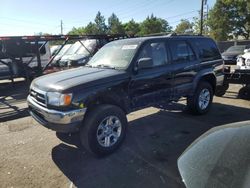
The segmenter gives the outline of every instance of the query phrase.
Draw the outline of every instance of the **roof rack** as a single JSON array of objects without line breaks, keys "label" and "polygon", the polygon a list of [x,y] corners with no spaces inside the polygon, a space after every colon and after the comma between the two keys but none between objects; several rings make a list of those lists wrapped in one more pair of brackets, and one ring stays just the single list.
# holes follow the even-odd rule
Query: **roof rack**
[{"label": "roof rack", "polygon": [[168,37],[179,36],[204,36],[200,34],[184,34],[186,33],[182,34],[178,34],[174,32],[170,32],[172,33],[155,33],[143,36],[145,37],[156,36],[164,36]]}]

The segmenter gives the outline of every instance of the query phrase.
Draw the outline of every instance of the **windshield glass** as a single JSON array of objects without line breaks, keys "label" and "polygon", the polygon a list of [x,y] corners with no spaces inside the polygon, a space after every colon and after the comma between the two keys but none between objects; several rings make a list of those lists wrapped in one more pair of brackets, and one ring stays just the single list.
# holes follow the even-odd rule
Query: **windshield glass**
[{"label": "windshield glass", "polygon": [[124,69],[128,66],[132,59],[138,47],[138,43],[128,43],[124,41],[116,41],[110,43],[106,45],[97,52],[93,57],[88,64],[89,65],[95,67],[109,67],[113,68]]},{"label": "windshield glass", "polygon": [[60,51],[57,55],[60,56],[64,55],[69,49],[70,48],[72,44],[66,44]]},{"label": "windshield glass", "polygon": [[233,46],[229,48],[225,51],[230,52],[235,52],[236,51],[243,52],[245,48],[245,46]]},{"label": "windshield glass", "polygon": [[95,50],[97,46],[97,40],[95,39],[87,39],[89,40],[85,40],[81,41],[83,45],[80,46],[76,52],[76,54],[81,55],[89,55],[89,53],[93,53]]},{"label": "windshield glass", "polygon": [[69,50],[64,54],[66,55],[70,55],[75,54],[78,49],[79,49],[81,45],[80,42],[76,42],[73,44],[72,45]]},{"label": "windshield glass", "polygon": [[91,53],[95,49],[97,42],[95,39],[89,39],[85,40],[82,40],[80,43],[79,41],[75,42],[67,52],[66,54],[69,55],[77,54],[80,55],[89,55],[89,51]]}]

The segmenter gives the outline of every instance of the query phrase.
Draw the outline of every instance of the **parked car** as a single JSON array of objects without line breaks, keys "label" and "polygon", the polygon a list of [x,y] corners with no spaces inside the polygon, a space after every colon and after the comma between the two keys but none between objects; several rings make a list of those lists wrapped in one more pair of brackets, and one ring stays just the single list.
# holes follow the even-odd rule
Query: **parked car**
[{"label": "parked car", "polygon": [[[55,72],[66,69],[73,68],[85,65],[90,59],[98,50],[100,48],[105,44],[108,43],[108,39],[87,39],[79,41],[78,41],[71,45],[69,49],[63,53],[59,52],[59,53],[55,58],[49,67],[45,70],[45,74],[48,73]],[[68,45],[66,45],[63,49],[67,46]]]},{"label": "parked car", "polygon": [[62,49],[58,52],[54,54],[55,57],[54,58],[50,65],[44,70],[43,74],[47,74],[55,72],[62,70],[64,69],[59,67],[61,66],[60,65],[59,62],[63,56],[67,54],[67,53],[70,49],[72,46],[72,44],[68,44],[64,45]]},{"label": "parked car", "polygon": [[62,45],[52,45],[51,47],[50,45],[51,56],[53,56],[57,53],[61,46]]},{"label": "parked car", "polygon": [[190,111],[195,114],[206,114],[210,108],[215,90],[217,86],[222,84],[223,80],[222,68],[223,61],[220,53],[214,41],[210,38],[199,36],[161,36],[159,37],[145,37],[113,41],[107,44],[94,55],[85,67],[78,68],[51,74],[37,78],[31,83],[29,95],[27,99],[30,113],[39,123],[48,128],[57,131],[66,133],[80,131],[80,135],[81,143],[91,152],[97,155],[103,155],[111,153],[117,149],[121,144],[126,134],[127,120],[126,115],[130,112],[163,102],[177,101],[182,97],[187,97],[187,105]]},{"label": "parked car", "polygon": [[228,48],[225,52],[222,53],[222,58],[223,58],[226,65],[236,65],[237,58],[238,56],[243,54],[245,49],[246,49],[250,48],[250,45],[235,45],[237,46],[232,46]]},{"label": "parked car", "polygon": [[249,166],[250,146],[249,144],[250,140],[250,121],[245,122],[241,122],[217,127],[213,128],[205,133],[193,142],[184,152],[178,160],[178,168],[183,180],[183,181],[187,188],[227,188],[231,187],[244,188],[250,187],[250,170]]}]

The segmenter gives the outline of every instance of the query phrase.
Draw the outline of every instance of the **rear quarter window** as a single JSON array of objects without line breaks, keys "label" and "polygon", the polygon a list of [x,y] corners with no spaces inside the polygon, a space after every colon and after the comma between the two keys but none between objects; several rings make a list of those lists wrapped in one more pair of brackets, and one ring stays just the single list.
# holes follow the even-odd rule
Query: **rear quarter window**
[{"label": "rear quarter window", "polygon": [[210,39],[205,38],[203,39],[196,39],[192,41],[196,47],[197,49],[199,54],[198,54],[201,61],[209,61],[214,60],[221,59],[221,55],[214,41]]}]

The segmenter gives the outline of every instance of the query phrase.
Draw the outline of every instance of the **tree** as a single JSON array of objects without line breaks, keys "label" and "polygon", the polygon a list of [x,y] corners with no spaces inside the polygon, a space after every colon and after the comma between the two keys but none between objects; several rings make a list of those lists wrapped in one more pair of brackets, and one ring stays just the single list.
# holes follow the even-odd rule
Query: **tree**
[{"label": "tree", "polygon": [[95,18],[96,30],[97,28],[96,33],[92,33],[95,34],[106,34],[107,32],[107,27],[105,23],[105,19],[104,16],[102,16],[100,11],[99,10]]},{"label": "tree", "polygon": [[125,29],[125,33],[129,35],[137,35],[140,31],[140,24],[138,23],[136,23],[133,19],[123,25],[124,29]]},{"label": "tree", "polygon": [[169,26],[167,21],[163,19],[155,17],[152,13],[150,17],[149,16],[142,22],[140,27],[141,31],[140,34],[143,35],[158,33],[166,32],[170,32],[172,28]]},{"label": "tree", "polygon": [[85,34],[91,34],[89,35],[94,34],[98,34],[98,33],[97,29],[98,31],[96,24],[92,23],[94,22],[89,22],[89,24],[84,28]]},{"label": "tree", "polygon": [[112,14],[108,19],[108,33],[113,34],[124,34],[125,32],[125,31],[121,22],[120,22],[118,17],[113,13]]},{"label": "tree", "polygon": [[85,34],[85,28],[83,27],[75,28],[74,26],[72,29],[68,34],[69,35],[81,35]]},{"label": "tree", "polygon": [[193,27],[194,24],[188,21],[189,20],[182,19],[180,23],[176,26],[175,32],[179,34],[189,33],[187,34],[189,34],[194,32]]},{"label": "tree", "polygon": [[245,39],[249,39],[250,31],[250,5],[247,0],[217,0],[214,7],[210,10],[209,15],[208,24],[211,30],[211,36],[215,38],[217,40],[226,40],[233,37],[243,36]]}]

